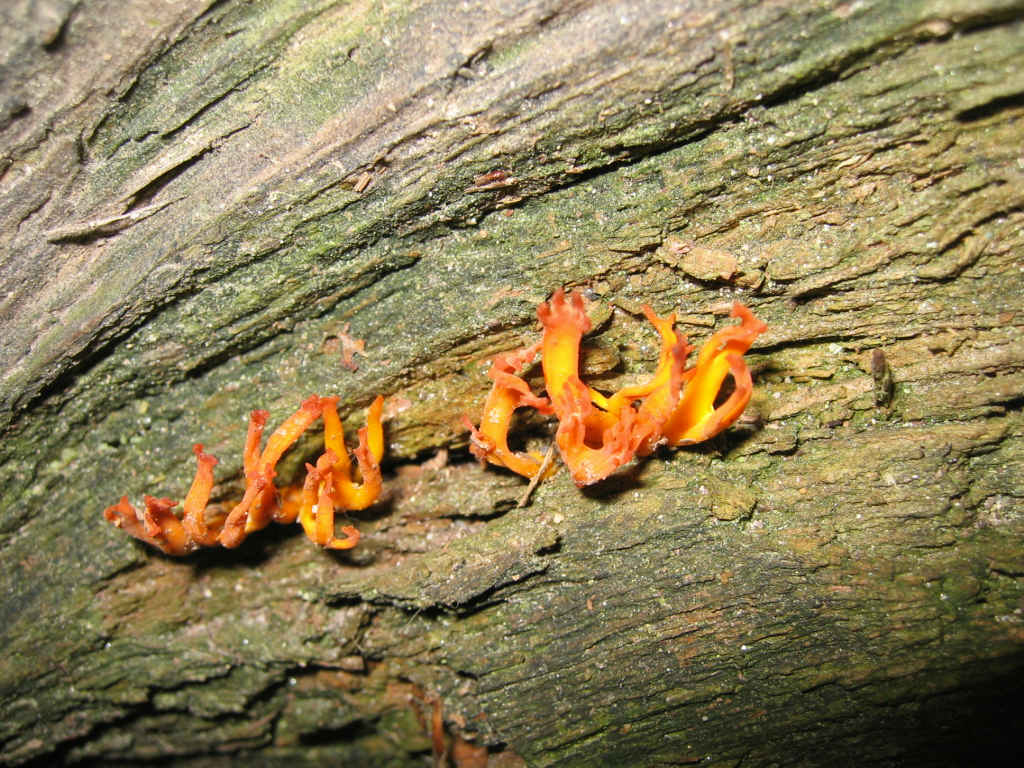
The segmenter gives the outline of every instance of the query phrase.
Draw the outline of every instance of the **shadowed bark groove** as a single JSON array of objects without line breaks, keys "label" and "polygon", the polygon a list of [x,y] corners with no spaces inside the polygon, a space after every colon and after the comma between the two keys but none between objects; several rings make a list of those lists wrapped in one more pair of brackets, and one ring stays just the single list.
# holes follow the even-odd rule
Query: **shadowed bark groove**
[{"label": "shadowed bark groove", "polygon": [[[160,759],[179,765],[431,765],[431,706],[439,698],[454,765],[518,765],[915,766],[976,763],[997,746],[1013,746],[1024,651],[1024,340],[1024,160],[1024,3],[1010,0],[855,3],[779,2],[301,2],[48,0],[0,9],[0,323],[0,634],[0,764],[132,765]],[[559,286],[581,286],[595,299],[584,376],[603,390],[642,379],[657,358],[658,342],[640,310],[676,311],[692,343],[706,340],[738,298],[770,325],[748,355],[756,387],[746,419],[711,446],[659,453],[582,492],[561,472],[538,487],[528,508],[516,507],[523,481],[469,461],[461,415],[477,413],[488,387],[486,360],[536,337],[535,306]],[[102,521],[101,510],[124,494],[185,495],[196,440],[218,456],[216,499],[230,501],[241,487],[241,448],[250,409],[269,408],[274,425],[312,393],[334,395],[354,427],[374,394],[385,393],[389,462],[384,501],[353,516],[364,537],[356,550],[334,555],[313,549],[297,529],[265,530],[237,549],[173,560],[145,550]],[[285,483],[319,447],[304,439],[279,467]],[[366,340],[354,371],[341,364],[342,334]],[[527,422],[522,437],[543,450],[551,425]]]}]

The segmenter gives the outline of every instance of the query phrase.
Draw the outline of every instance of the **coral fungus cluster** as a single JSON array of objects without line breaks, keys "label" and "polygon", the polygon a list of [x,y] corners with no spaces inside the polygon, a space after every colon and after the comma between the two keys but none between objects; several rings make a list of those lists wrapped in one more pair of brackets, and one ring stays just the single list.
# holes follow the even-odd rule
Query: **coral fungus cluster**
[{"label": "coral fungus cluster", "polygon": [[[598,482],[635,457],[649,454],[659,445],[680,446],[704,441],[723,431],[740,417],[752,394],[752,378],[742,357],[766,326],[739,302],[731,312],[741,323],[718,331],[704,344],[692,368],[685,365],[692,348],[675,329],[675,314],[662,319],[646,305],[643,312],[661,336],[660,358],[653,376],[644,384],[625,387],[608,396],[585,384],[579,374],[581,337],[591,329],[581,293],[559,290],[536,310],[544,331],[540,342],[495,358],[488,374],[493,381],[479,428],[466,419],[471,435],[471,449],[479,459],[534,478],[544,465],[540,454],[512,451],[507,442],[514,411],[527,407],[559,420],[554,441],[577,486]],[[323,548],[348,549],[359,543],[358,529],[343,525],[344,539],[335,536],[335,510],[361,510],[375,501],[381,490],[380,462],[384,448],[381,420],[382,396],[372,403],[355,452],[361,483],[355,482],[337,409],[338,398],[312,395],[275,430],[260,450],[268,412],[252,410],[243,456],[245,488],[242,498],[226,515],[208,511],[217,460],[196,443],[197,469],[180,517],[174,513],[175,500],[146,495],[140,512],[125,498],[103,511],[106,519],[129,534],[172,555],[184,555],[202,546],[236,547],[252,532],[266,527],[270,522],[291,523],[298,519],[310,539]],[[276,465],[283,455],[321,416],[324,424],[324,452],[314,464],[308,464],[304,485],[275,488]],[[535,394],[519,373],[540,355],[546,394]],[[722,400],[722,384],[731,376],[734,390]]]},{"label": "coral fungus cluster", "polygon": [[[723,431],[740,417],[752,394],[752,378],[742,356],[766,326],[738,301],[731,312],[741,323],[718,331],[704,344],[693,367],[685,368],[691,349],[684,336],[674,330],[675,314],[661,319],[646,305],[643,312],[661,335],[660,359],[655,373],[645,384],[625,387],[608,397],[584,383],[579,376],[579,353],[582,336],[591,329],[582,294],[576,291],[567,296],[560,288],[549,301],[539,305],[537,313],[543,328],[542,341],[523,349],[496,357],[488,374],[494,383],[487,399],[479,429],[466,419],[471,432],[471,450],[482,461],[506,467],[523,476],[534,477],[542,466],[539,454],[511,451],[507,439],[513,412],[522,407],[531,407],[543,414],[554,414],[558,420],[555,441],[562,458],[577,486],[589,485],[604,478],[636,456],[648,455],[659,445],[680,446],[704,441]],[[519,374],[540,352],[546,396],[536,395]],[[716,405],[723,384],[730,374],[735,388],[724,401]]]},{"label": "coral fungus cluster", "polygon": [[[381,415],[383,398],[378,396],[368,409],[367,426],[359,430],[359,443],[354,452],[362,482],[354,482],[337,407],[338,397],[311,396],[271,434],[261,452],[260,447],[268,411],[252,410],[243,455],[245,489],[241,500],[227,514],[209,518],[207,508],[214,481],[213,469],[218,460],[197,444],[193,448],[198,464],[193,483],[185,498],[181,519],[172,511],[177,501],[145,495],[143,511],[136,510],[126,496],[103,512],[106,519],[129,534],[172,555],[184,555],[200,547],[216,546],[237,547],[249,533],[265,528],[270,522],[291,523],[298,519],[310,539],[323,548],[348,549],[357,545],[360,533],[354,526],[342,526],[345,538],[335,537],[335,509],[354,510],[367,507],[378,497],[381,487],[380,463],[384,449]],[[314,464],[306,464],[307,474],[303,485],[277,489],[273,483],[279,459],[317,419],[323,417],[325,451]]]}]

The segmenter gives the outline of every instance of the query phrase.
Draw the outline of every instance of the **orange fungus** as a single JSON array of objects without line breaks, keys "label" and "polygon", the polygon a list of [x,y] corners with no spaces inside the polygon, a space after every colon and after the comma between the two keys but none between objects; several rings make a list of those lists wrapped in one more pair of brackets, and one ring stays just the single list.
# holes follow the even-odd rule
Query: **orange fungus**
[{"label": "orange fungus", "polygon": [[[753,380],[742,356],[765,327],[743,304],[735,303],[732,314],[742,323],[717,331],[702,348],[694,366],[685,368],[691,349],[685,337],[674,330],[675,314],[662,318],[646,305],[643,312],[662,338],[658,367],[646,383],[623,388],[608,397],[587,385],[579,375],[581,338],[591,329],[581,292],[566,294],[560,288],[549,301],[539,305],[537,314],[543,328],[541,342],[514,353],[496,357],[489,374],[494,383],[484,407],[479,429],[466,419],[471,432],[471,450],[480,459],[532,478],[540,467],[540,456],[510,451],[507,438],[513,412],[520,407],[532,407],[544,414],[553,413],[558,421],[554,442],[575,483],[580,486],[596,483],[638,455],[647,455],[658,445],[682,446],[710,439],[735,422],[750,400]],[[540,351],[546,397],[535,394],[518,374]],[[723,384],[731,375],[734,390],[719,404]]]},{"label": "orange fungus", "polygon": [[[218,460],[197,444],[193,448],[198,464],[192,485],[185,498],[180,519],[172,510],[177,505],[173,499],[144,496],[144,510],[136,510],[126,496],[103,512],[106,519],[129,534],[172,555],[184,555],[200,547],[216,546],[237,547],[249,533],[266,527],[271,521],[290,523],[299,520],[310,539],[321,547],[337,549],[353,548],[359,541],[359,531],[349,524],[341,528],[344,538],[335,536],[335,511],[362,509],[376,501],[381,489],[380,463],[384,450],[381,416],[383,398],[377,397],[368,409],[367,426],[359,431],[359,445],[355,451],[361,483],[354,482],[336,406],[338,397],[310,397],[271,434],[261,452],[260,448],[268,413],[262,410],[252,410],[243,453],[245,488],[242,498],[227,514],[208,519],[208,504],[214,483],[213,469]],[[288,449],[322,416],[324,421],[325,451],[314,465],[307,464],[308,475],[302,487],[291,486],[278,490],[274,484],[277,463]]]}]

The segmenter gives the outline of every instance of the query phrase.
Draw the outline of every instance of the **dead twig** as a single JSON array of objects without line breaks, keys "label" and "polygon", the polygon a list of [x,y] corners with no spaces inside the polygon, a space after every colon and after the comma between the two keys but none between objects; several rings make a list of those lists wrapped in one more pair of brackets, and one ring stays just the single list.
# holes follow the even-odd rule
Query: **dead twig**
[{"label": "dead twig", "polygon": [[544,457],[539,469],[531,478],[528,486],[524,493],[517,503],[517,508],[522,508],[527,506],[533,492],[546,474],[554,459],[555,451],[555,447],[554,443],[550,443]]}]

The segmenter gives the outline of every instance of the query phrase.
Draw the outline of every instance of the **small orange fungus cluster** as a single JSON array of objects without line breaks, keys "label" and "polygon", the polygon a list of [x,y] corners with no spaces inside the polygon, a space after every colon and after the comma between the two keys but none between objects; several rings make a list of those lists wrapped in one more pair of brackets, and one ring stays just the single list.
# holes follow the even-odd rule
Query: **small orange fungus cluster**
[{"label": "small orange fungus cluster", "polygon": [[[367,425],[359,431],[359,445],[354,451],[362,483],[355,483],[337,407],[338,398],[312,395],[273,432],[260,450],[268,411],[252,410],[243,455],[245,486],[243,497],[227,514],[208,520],[207,507],[214,481],[213,468],[219,461],[196,444],[193,449],[199,464],[192,484],[185,498],[180,519],[173,511],[177,501],[145,495],[143,511],[136,510],[126,496],[103,512],[106,519],[129,534],[172,555],[185,555],[200,547],[223,546],[229,548],[238,547],[248,534],[266,527],[270,522],[291,523],[298,519],[310,539],[323,548],[348,549],[357,545],[360,533],[354,526],[342,526],[345,538],[335,537],[335,510],[358,510],[373,504],[381,489],[380,463],[384,449],[381,415],[383,398],[378,396],[368,410]],[[314,464],[306,464],[307,474],[303,485],[277,489],[274,484],[277,461],[318,418],[323,418],[325,451]]]},{"label": "small orange fungus cluster", "polygon": [[[479,429],[466,419],[471,432],[471,450],[482,461],[505,467],[529,478],[537,474],[543,461],[539,454],[511,451],[506,440],[514,411],[529,406],[544,414],[553,414],[559,420],[554,441],[576,485],[585,486],[603,479],[636,456],[649,455],[658,445],[679,446],[702,442],[723,431],[740,417],[752,394],[752,378],[742,356],[766,326],[738,301],[731,312],[742,322],[716,332],[700,350],[695,366],[685,367],[692,348],[674,328],[675,314],[662,318],[645,305],[644,313],[661,336],[660,360],[653,376],[644,384],[625,387],[608,397],[584,383],[579,376],[579,353],[582,336],[591,329],[582,294],[576,291],[567,296],[561,288],[536,310],[544,331],[541,341],[526,348],[496,357],[488,374],[494,383],[487,399]],[[525,380],[518,375],[540,353],[547,397],[534,394]],[[723,383],[730,374],[735,388],[723,402],[718,402]]]}]

